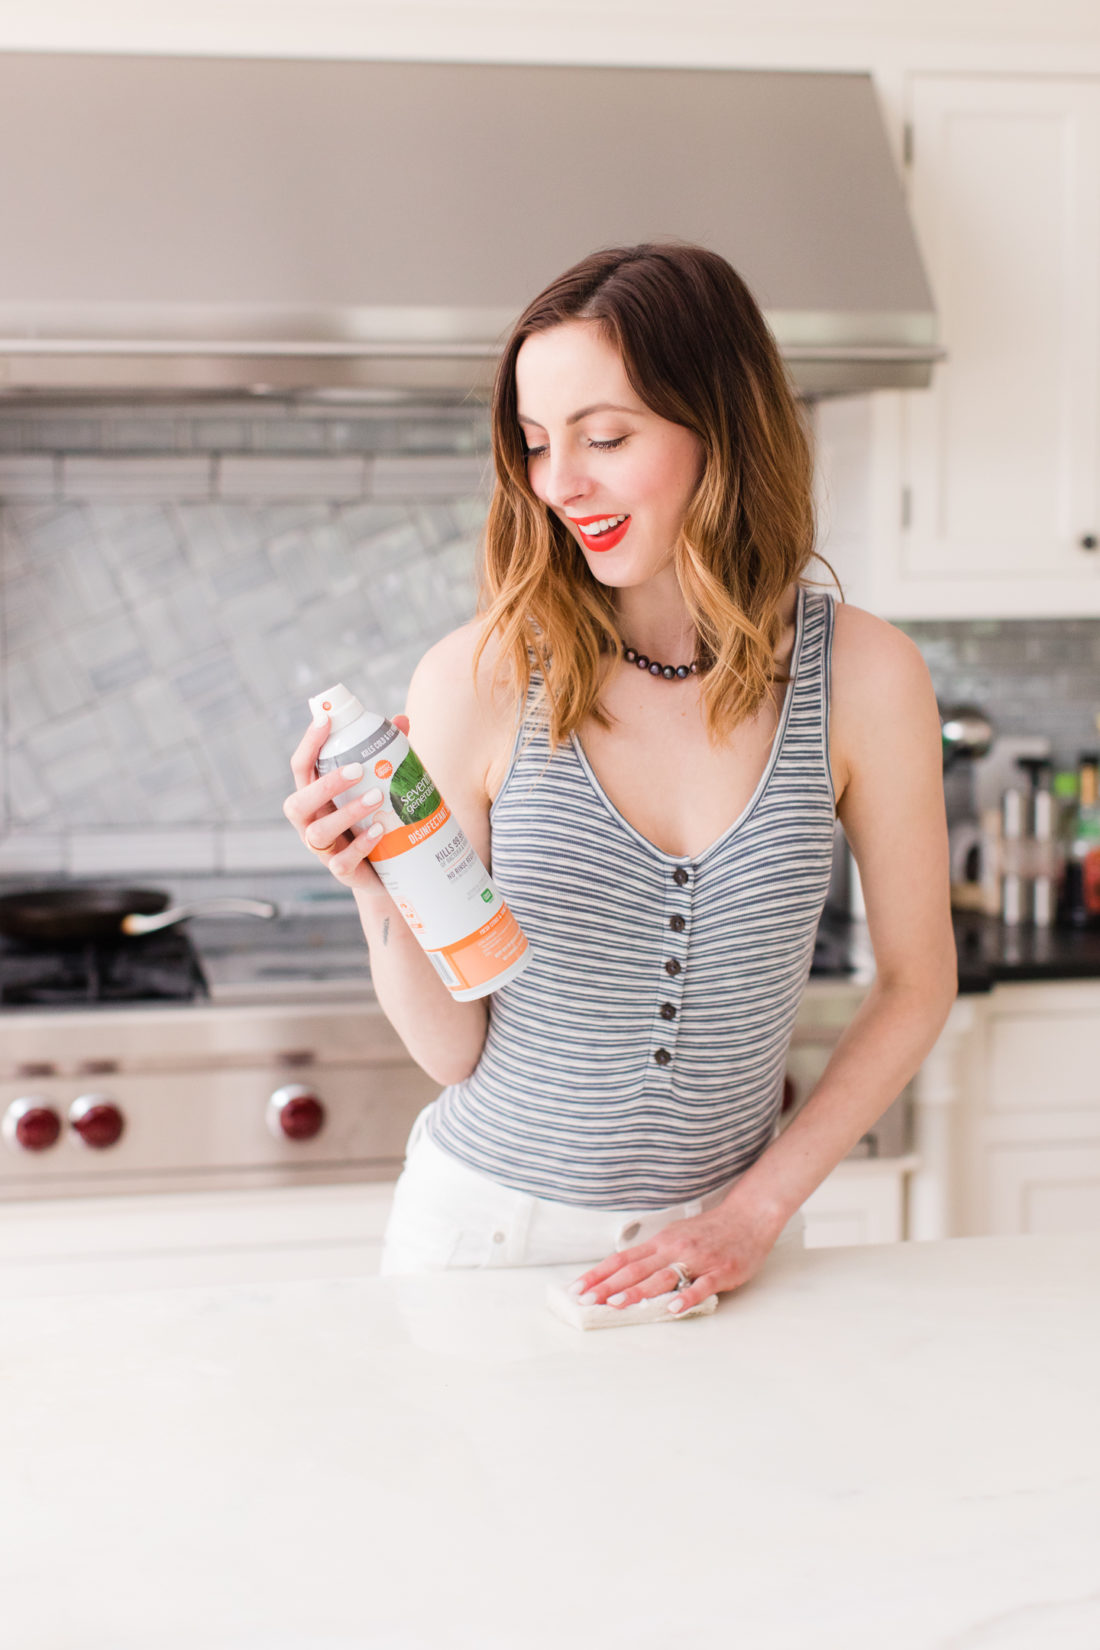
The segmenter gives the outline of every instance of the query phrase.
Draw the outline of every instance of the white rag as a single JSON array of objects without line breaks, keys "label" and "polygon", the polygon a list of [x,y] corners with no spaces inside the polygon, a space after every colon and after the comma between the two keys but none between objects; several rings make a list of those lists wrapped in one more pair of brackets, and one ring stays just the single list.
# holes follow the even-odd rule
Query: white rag
[{"label": "white rag", "polygon": [[546,1302],[551,1311],[563,1321],[580,1330],[588,1330],[656,1323],[674,1323],[715,1312],[719,1295],[712,1293],[697,1304],[679,1313],[672,1313],[667,1309],[676,1296],[675,1290],[622,1307],[596,1304],[582,1304],[580,1299],[570,1294],[566,1285],[552,1282],[547,1289]]}]

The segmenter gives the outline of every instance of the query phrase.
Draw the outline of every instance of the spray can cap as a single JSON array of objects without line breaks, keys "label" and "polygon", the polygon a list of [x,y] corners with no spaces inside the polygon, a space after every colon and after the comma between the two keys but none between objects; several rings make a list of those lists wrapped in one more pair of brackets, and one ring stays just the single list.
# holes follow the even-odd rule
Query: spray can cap
[{"label": "spray can cap", "polygon": [[364,708],[361,703],[341,682],[309,699],[309,706],[314,718],[324,715],[329,717],[331,732],[335,732],[364,714]]}]

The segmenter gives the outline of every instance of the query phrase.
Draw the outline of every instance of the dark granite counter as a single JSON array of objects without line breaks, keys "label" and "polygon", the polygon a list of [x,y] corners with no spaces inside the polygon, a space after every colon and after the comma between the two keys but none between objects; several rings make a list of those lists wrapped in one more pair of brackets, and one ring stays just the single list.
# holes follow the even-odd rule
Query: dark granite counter
[{"label": "dark granite counter", "polygon": [[1100,979],[1100,928],[1080,929],[1064,927],[1038,928],[1028,925],[1008,927],[1000,919],[969,912],[953,912],[953,917],[959,964],[959,994],[988,991],[998,983]]},{"label": "dark granite counter", "polygon": [[[955,911],[952,915],[957,949],[960,995],[989,992],[997,983],[1054,981],[1100,979],[1100,929],[1008,927],[999,919],[976,913]],[[817,935],[811,978],[843,978],[856,973],[859,958],[866,962],[868,946],[865,925],[848,922],[845,918],[827,910],[824,914]]]}]

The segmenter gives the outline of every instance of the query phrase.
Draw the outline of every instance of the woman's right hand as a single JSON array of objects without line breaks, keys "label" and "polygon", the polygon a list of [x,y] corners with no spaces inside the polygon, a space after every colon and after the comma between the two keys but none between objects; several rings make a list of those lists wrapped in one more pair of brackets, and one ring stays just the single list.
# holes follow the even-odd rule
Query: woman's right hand
[{"label": "woman's right hand", "polygon": [[[367,856],[381,832],[381,826],[372,834],[351,828],[382,806],[382,790],[370,791],[337,808],[333,799],[358,781],[340,768],[317,778],[316,760],[329,735],[329,720],[327,716],[319,723],[310,725],[290,760],[296,790],[284,801],[283,811],[305,845],[341,884],[357,892],[365,892],[389,899]],[[407,736],[410,721],[399,714],[390,720]]]}]

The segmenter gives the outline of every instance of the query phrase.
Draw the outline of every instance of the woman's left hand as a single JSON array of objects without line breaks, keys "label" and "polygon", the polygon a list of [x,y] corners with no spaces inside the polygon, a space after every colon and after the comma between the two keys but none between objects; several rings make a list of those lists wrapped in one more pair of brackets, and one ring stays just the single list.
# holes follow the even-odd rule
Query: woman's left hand
[{"label": "woman's left hand", "polygon": [[759,1270],[783,1227],[744,1204],[728,1201],[696,1216],[671,1223],[645,1242],[623,1250],[585,1271],[570,1288],[586,1304],[608,1304],[621,1308],[677,1289],[679,1280],[672,1263],[681,1262],[693,1282],[679,1290],[669,1310],[682,1312],[713,1294],[740,1287]]}]

